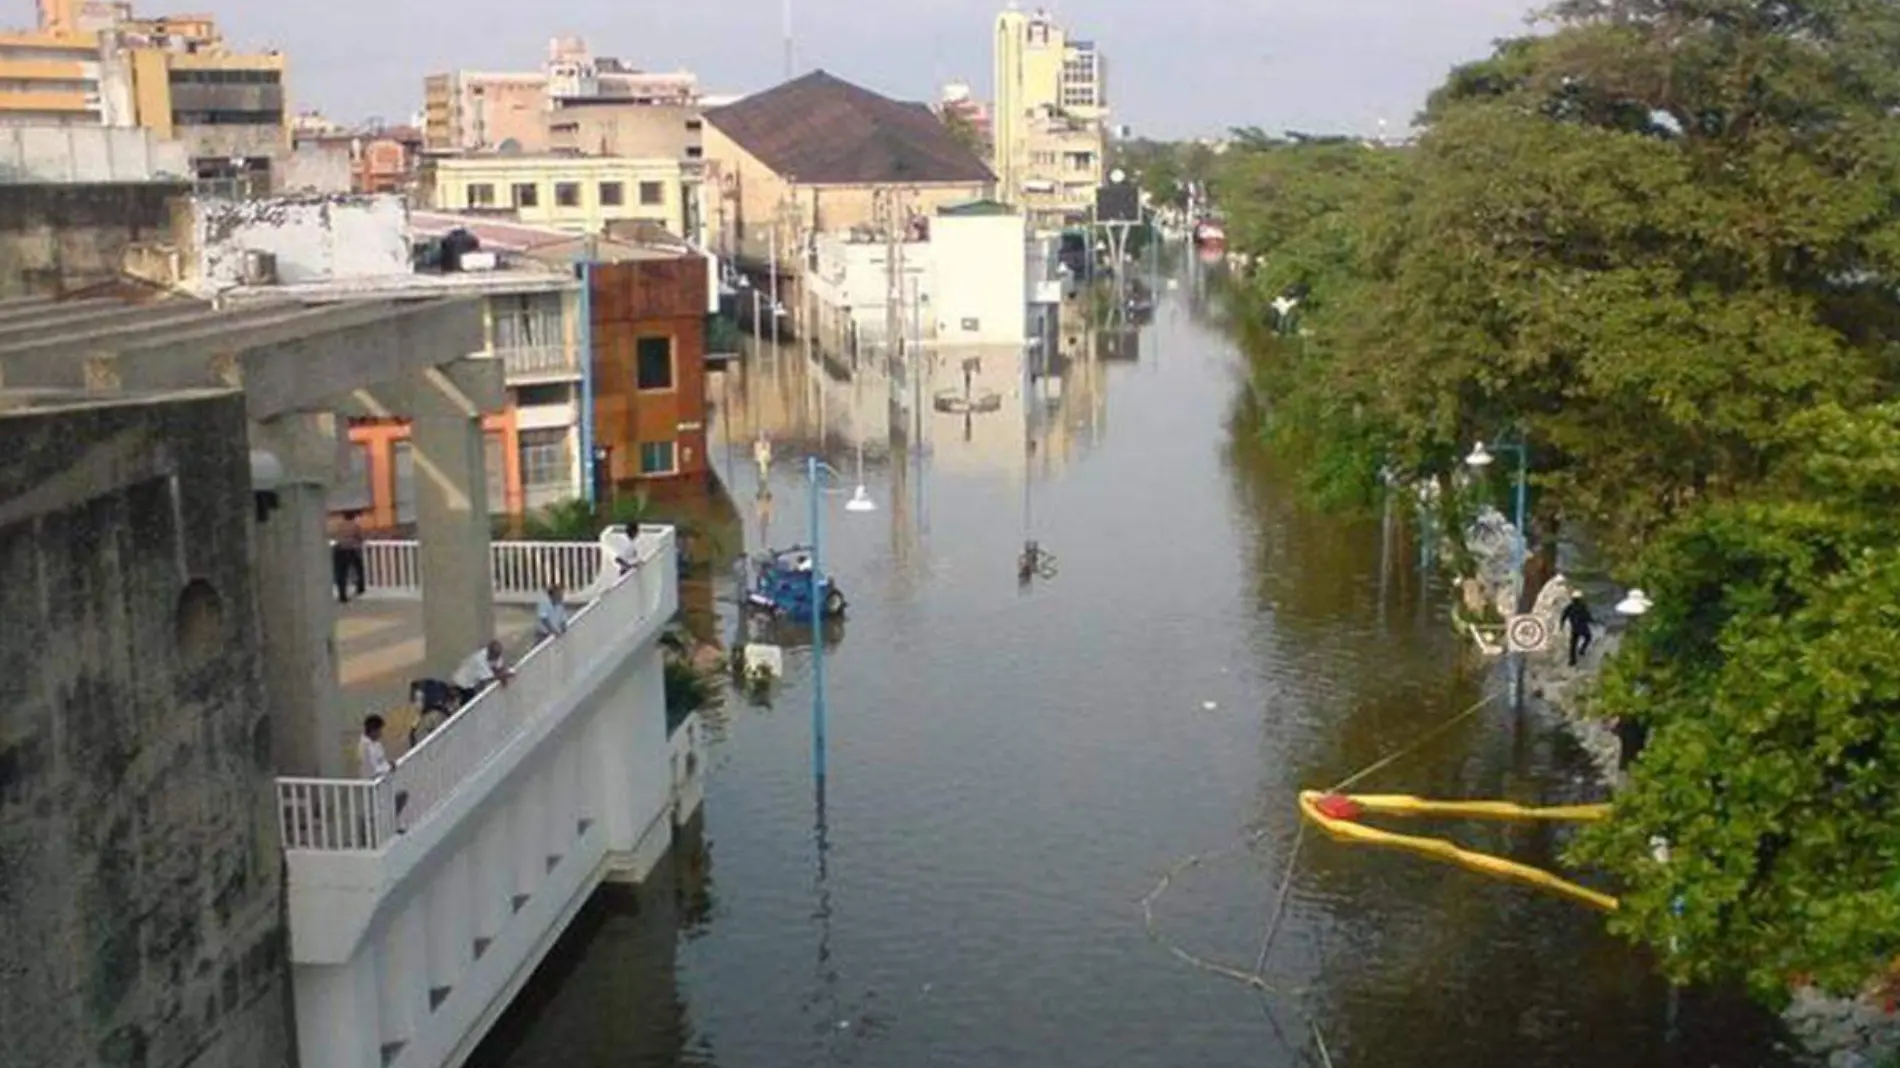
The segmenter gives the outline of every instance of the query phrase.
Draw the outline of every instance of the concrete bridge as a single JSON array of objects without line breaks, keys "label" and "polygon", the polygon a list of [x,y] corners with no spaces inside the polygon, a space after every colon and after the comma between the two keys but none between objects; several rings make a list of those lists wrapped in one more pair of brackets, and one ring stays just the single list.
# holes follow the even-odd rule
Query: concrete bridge
[{"label": "concrete bridge", "polygon": [[[279,828],[287,862],[289,927],[300,1062],[308,1068],[438,1068],[463,1062],[594,889],[607,879],[642,879],[670,845],[673,828],[698,808],[702,765],[700,725],[693,716],[668,738],[659,637],[678,606],[673,529],[645,526],[634,540],[640,565],[623,574],[598,544],[498,542],[491,547],[498,599],[529,594],[552,576],[591,596],[563,636],[539,643],[520,660],[509,683],[483,693],[375,779],[280,777],[276,785]],[[371,593],[418,596],[403,565],[405,542],[367,545]]]}]

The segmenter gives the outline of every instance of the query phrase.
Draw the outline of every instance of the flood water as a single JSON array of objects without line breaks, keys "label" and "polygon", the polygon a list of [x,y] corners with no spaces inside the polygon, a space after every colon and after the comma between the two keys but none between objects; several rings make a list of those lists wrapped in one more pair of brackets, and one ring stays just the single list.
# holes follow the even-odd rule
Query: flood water
[{"label": "flood water", "polygon": [[[825,660],[830,769],[821,820],[810,774],[810,649],[794,648],[770,708],[731,699],[722,715],[701,828],[642,891],[606,893],[588,908],[474,1060],[487,1067],[1211,1065],[1526,1066],[1768,1065],[1785,1063],[1771,1019],[1735,999],[1693,989],[1674,999],[1643,957],[1604,932],[1603,916],[1566,901],[1415,858],[1306,836],[1295,857],[1298,789],[1328,786],[1432,730],[1496,685],[1447,626],[1445,591],[1422,578],[1401,531],[1303,511],[1283,470],[1235,425],[1239,356],[1194,310],[1192,278],[1167,298],[1133,351],[1071,361],[1025,391],[1020,356],[981,354],[969,394],[995,393],[992,412],[937,412],[935,395],[964,393],[961,356],[923,383],[810,372],[791,345],[710,388],[724,408],[712,441],[754,547],[810,540],[801,458],[823,434],[827,458],[855,482],[860,443],[875,514],[846,512],[843,495],[824,496],[824,560],[852,601],[848,624]],[[1494,704],[1359,788],[1550,803],[1600,798],[1582,755],[1547,717]],[[1291,897],[1264,971],[1281,994],[1266,997],[1183,963],[1146,932],[1140,903],[1173,864],[1258,834],[1256,845],[1185,870],[1153,905],[1159,933],[1188,951],[1250,973],[1291,858]],[[1447,827],[1460,841],[1547,865],[1561,842],[1547,829]],[[769,511],[761,516],[751,442],[762,432],[775,443]],[[1017,556],[1031,537],[1056,558],[1052,576],[1019,585]]]}]

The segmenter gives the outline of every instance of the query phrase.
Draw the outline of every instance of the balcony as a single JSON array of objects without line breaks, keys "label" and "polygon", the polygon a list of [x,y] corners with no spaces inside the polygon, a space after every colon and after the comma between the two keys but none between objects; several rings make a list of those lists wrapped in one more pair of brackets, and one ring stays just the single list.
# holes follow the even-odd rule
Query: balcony
[{"label": "balcony", "polygon": [[503,360],[507,384],[511,385],[578,380],[581,376],[576,353],[571,347],[563,344],[523,345],[496,349],[496,355]]}]

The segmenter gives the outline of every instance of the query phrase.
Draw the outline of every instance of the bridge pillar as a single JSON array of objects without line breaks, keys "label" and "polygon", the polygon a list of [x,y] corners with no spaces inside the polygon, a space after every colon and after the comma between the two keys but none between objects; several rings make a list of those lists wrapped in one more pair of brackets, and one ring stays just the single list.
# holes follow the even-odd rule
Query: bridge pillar
[{"label": "bridge pillar", "polygon": [[336,609],[327,532],[328,494],[339,461],[337,419],[328,413],[295,412],[252,423],[250,436],[254,454],[254,483],[253,491],[274,494],[275,506],[254,526],[267,707],[271,710],[273,764],[279,775],[353,777],[348,746],[356,731],[340,701],[334,633]]},{"label": "bridge pillar", "polygon": [[415,373],[405,384],[412,419],[411,438],[416,472],[419,561],[422,578],[425,649],[429,673],[446,679],[458,663],[495,636],[489,553],[490,531],[483,412],[501,409],[500,366],[491,360],[463,360]]}]

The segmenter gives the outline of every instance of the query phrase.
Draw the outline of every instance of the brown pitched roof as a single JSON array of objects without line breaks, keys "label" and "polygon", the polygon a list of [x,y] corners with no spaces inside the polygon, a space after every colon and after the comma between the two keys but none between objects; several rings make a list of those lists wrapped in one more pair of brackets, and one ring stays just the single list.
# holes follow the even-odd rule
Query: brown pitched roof
[{"label": "brown pitched roof", "polygon": [[993,173],[924,105],[890,99],[819,70],[707,113],[703,118],[776,173],[800,184],[971,183],[995,181]]}]

